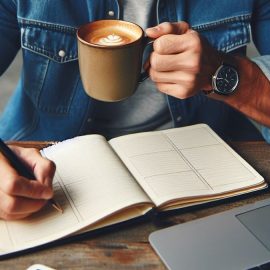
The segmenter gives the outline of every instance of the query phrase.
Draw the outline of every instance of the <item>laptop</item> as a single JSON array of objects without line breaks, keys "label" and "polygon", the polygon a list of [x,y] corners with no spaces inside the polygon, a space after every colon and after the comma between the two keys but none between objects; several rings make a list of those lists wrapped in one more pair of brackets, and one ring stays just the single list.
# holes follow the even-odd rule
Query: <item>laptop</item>
[{"label": "laptop", "polygon": [[207,217],[174,226],[154,232],[149,237],[150,243],[156,252],[160,257],[168,269],[175,270],[198,270],[213,270],[266,269],[270,270],[270,199],[266,199],[258,202]]}]

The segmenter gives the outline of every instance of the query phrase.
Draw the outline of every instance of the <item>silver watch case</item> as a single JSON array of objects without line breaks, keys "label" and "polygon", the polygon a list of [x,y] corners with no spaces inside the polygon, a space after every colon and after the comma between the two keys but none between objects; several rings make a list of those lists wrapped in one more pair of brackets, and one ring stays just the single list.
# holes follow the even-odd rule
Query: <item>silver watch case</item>
[{"label": "silver watch case", "polygon": [[[223,95],[229,95],[235,92],[236,89],[239,83],[239,77],[238,72],[235,67],[232,66],[228,64],[224,64],[224,62],[216,71],[214,75],[212,77],[212,83],[213,91],[218,94]],[[232,74],[231,75],[235,76],[233,84],[230,88],[224,89],[223,87],[223,89],[217,85],[218,79],[224,79],[222,80],[231,79],[229,78],[218,77],[221,76],[224,70],[225,69]]]}]

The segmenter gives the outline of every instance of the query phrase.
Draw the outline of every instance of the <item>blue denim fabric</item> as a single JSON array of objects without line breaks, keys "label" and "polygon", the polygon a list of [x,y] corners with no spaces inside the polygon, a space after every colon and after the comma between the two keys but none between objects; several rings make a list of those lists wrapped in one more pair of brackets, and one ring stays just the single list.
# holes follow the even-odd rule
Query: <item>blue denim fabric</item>
[{"label": "blue denim fabric", "polygon": [[[58,0],[0,0],[0,75],[4,72],[21,46],[23,53],[23,67],[19,83],[3,114],[0,119],[0,136],[6,140],[60,140],[87,133],[91,133],[91,120],[94,116],[95,101],[88,97],[84,92],[79,73],[76,34],[76,30],[80,25],[93,20],[110,18],[119,19],[119,6],[117,0],[78,0],[74,1]],[[270,37],[269,33],[270,25],[270,0],[158,0],[157,9],[158,22],[169,21],[173,22],[183,20],[188,22],[195,30],[200,32],[216,48],[225,52],[245,54],[246,46],[251,41],[251,33],[262,56],[255,60],[269,79],[270,75]],[[202,122],[207,123],[226,140],[249,139],[258,139],[262,136],[248,119],[223,103],[211,100],[200,94],[185,100],[168,97],[168,102],[175,126],[182,126]],[[270,141],[269,129],[264,127],[265,138]]]}]

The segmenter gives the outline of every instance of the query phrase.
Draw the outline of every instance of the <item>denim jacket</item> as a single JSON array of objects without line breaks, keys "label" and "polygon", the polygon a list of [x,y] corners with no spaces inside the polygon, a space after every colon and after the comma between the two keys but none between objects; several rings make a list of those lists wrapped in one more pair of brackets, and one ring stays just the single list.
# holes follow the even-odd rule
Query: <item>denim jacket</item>
[{"label": "denim jacket", "polygon": [[[0,0],[0,75],[4,72],[13,59],[19,49],[22,48],[23,60],[23,65],[19,83],[6,108],[0,119],[0,137],[6,140],[61,140],[82,134],[91,133],[91,121],[94,116],[95,101],[87,96],[84,92],[79,73],[76,31],[79,26],[90,21],[111,18],[118,19],[120,15],[120,10],[117,0],[76,0],[72,1],[60,0]],[[157,17],[159,23],[167,21],[173,22],[183,20],[188,22],[192,28],[205,36],[212,45],[219,50],[232,53],[245,54],[247,45],[251,40],[251,33],[261,56],[254,60],[270,80],[270,0],[157,0]],[[243,139],[257,139],[261,136],[253,124],[242,115],[223,103],[211,100],[203,95],[199,94],[184,101],[168,96],[168,103],[175,126],[181,126],[203,122],[208,124],[225,139],[232,140]],[[270,140],[269,129],[257,124],[265,139]]]}]

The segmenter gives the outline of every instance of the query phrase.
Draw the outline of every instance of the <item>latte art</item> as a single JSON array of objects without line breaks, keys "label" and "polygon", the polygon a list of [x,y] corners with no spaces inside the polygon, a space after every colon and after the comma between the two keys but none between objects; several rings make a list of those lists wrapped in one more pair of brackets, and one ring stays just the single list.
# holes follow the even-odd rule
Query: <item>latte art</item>
[{"label": "latte art", "polygon": [[121,36],[117,34],[109,34],[105,36],[94,36],[91,38],[91,42],[95,44],[107,46],[114,46],[126,44],[130,43],[133,40],[128,36]]},{"label": "latte art", "polygon": [[118,44],[116,45],[123,43],[123,41],[122,37],[119,36],[114,34],[110,34],[112,35],[109,35],[106,37],[100,39],[100,44],[106,44],[104,45],[110,44],[108,45]]}]

